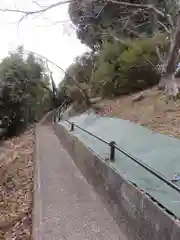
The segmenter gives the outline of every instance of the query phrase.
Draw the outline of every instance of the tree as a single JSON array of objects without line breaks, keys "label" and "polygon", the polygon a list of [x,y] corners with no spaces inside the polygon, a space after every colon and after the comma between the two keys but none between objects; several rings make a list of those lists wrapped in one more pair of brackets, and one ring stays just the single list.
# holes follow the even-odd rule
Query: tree
[{"label": "tree", "polygon": [[[97,14],[97,6],[99,7],[96,1],[92,1],[91,4],[93,7],[90,11],[91,13],[96,12],[93,16],[82,15],[81,12],[87,12],[83,10],[89,8],[87,2],[81,1],[75,1],[80,9],[80,17],[78,16],[75,18],[85,21],[90,18],[93,18],[93,21],[99,18],[105,6],[110,3],[115,5],[117,8],[121,8],[125,10],[123,14],[120,10],[119,13],[118,23],[124,27],[120,28],[120,32],[125,32],[125,35],[129,34],[131,38],[133,33],[133,37],[140,38],[144,31],[140,30],[142,27],[141,23],[139,25],[139,21],[142,22],[143,24],[144,19],[149,24],[151,31],[151,35],[153,35],[159,30],[167,31],[166,32],[169,36],[170,41],[168,53],[164,56],[162,56],[158,45],[156,48],[157,54],[159,58],[160,65],[158,65],[158,69],[161,69],[161,75],[162,75],[160,83],[164,86],[166,85],[171,88],[173,84],[174,80],[173,76],[177,61],[179,57],[180,41],[180,11],[179,1],[173,0],[166,1],[164,0],[155,0],[143,1],[127,1],[107,0],[103,1],[104,7],[100,9]],[[42,13],[59,6],[63,4],[69,3],[73,4],[74,1],[70,1],[58,2],[45,7],[40,7],[35,11],[27,11],[15,9],[0,9],[0,11],[7,11],[22,14],[21,20],[31,15],[38,14]],[[114,35],[114,33],[110,25],[110,31],[109,26],[105,28],[108,29],[108,34],[112,37],[121,41],[123,40],[118,36]],[[85,29],[89,25],[85,23]],[[141,16],[143,20],[140,21]],[[83,94],[83,90],[81,89],[81,90]]]},{"label": "tree", "polygon": [[49,67],[48,64],[47,60],[46,62],[46,68],[48,71],[49,78],[51,82],[52,94],[51,93],[52,100],[52,104],[53,108],[57,108],[58,106],[58,95],[57,97],[58,91],[54,81],[52,72]]},{"label": "tree", "polygon": [[[154,15],[150,6],[151,2],[149,1],[149,5],[144,5],[145,9],[142,10],[143,3],[145,3],[148,1],[142,1],[136,0],[131,3],[133,1],[94,1],[87,2],[80,0],[76,3],[72,2],[69,6],[69,14],[72,21],[77,27],[77,34],[80,39],[86,44],[92,48],[96,48],[98,44],[101,45],[103,40],[104,36],[115,37],[128,37],[135,38],[145,33],[147,36],[153,35],[154,31],[154,19]],[[163,0],[155,1],[157,9],[165,9],[167,6]],[[158,29],[162,29],[162,26],[166,27],[168,23],[166,19],[161,17],[161,22],[158,23]],[[128,3],[130,2],[130,6]]]},{"label": "tree", "polygon": [[[61,67],[57,64],[53,62],[49,59],[44,56],[41,56],[43,55],[30,51],[32,52],[28,51],[26,52],[31,53],[39,57],[41,60],[46,62],[46,67],[48,62],[49,63],[55,66],[63,72],[64,72],[66,78],[71,79],[72,82],[74,83],[81,93],[83,97],[85,102],[86,102],[87,106],[91,106],[89,105],[91,104],[88,96],[86,92],[81,86],[74,76],[69,72],[68,74],[68,71],[66,71]],[[53,90],[53,85],[52,88]],[[52,76],[51,77],[52,79]]]},{"label": "tree", "polygon": [[[165,1],[149,0],[147,4],[146,1],[137,1],[132,3],[131,1],[121,1],[111,0],[107,2],[103,2],[104,6],[101,6],[101,9],[97,15],[98,2],[95,1],[90,3],[86,3],[84,8],[84,1],[79,1],[80,7],[71,2],[70,9],[70,14],[72,21],[75,19],[73,23],[78,24],[78,29],[81,33],[80,37],[84,40],[84,34],[88,40],[90,34],[90,45],[97,46],[97,41],[101,46],[102,42],[102,36],[99,40],[99,37],[94,30],[98,26],[100,30],[98,31],[102,31],[105,25],[106,31],[110,32],[109,36],[122,42],[123,43],[123,39],[129,35],[130,37],[141,38],[144,33],[153,36],[159,31],[163,31],[167,33],[170,40],[169,43],[169,49],[168,53],[164,56],[162,56],[158,45],[156,47],[156,52],[159,59],[159,62],[157,70],[161,70],[160,72],[162,76],[160,81],[160,85],[168,86],[168,88],[172,88],[174,84],[174,73],[179,56],[180,42],[180,15],[179,8],[180,10],[179,2],[174,0],[170,1]],[[115,4],[119,10],[118,25],[118,31],[116,27],[111,28],[112,21],[109,21],[109,24],[102,20],[102,13],[107,5],[108,4]],[[111,9],[107,8],[107,13],[111,12]],[[146,27],[146,32],[143,27],[145,23]],[[107,14],[105,13],[105,17],[109,20]],[[174,90],[175,94],[177,91],[177,86]],[[79,21],[76,20],[78,17]],[[117,18],[115,13],[115,18]]]},{"label": "tree", "polygon": [[138,39],[131,41],[125,45],[123,45],[115,40],[107,41],[103,43],[101,48],[97,57],[95,70],[94,74],[93,85],[93,90],[97,93],[104,97],[110,97],[117,96],[125,94],[131,94],[134,92],[143,90],[157,84],[160,76],[156,71],[155,67],[158,61],[156,53],[155,46],[156,39],[148,38],[147,37],[142,39]]},{"label": "tree", "polygon": [[[83,94],[85,93],[88,98],[88,104],[86,101],[86,103],[88,107],[90,103],[89,96],[89,88],[91,80],[92,71],[93,69],[92,52],[86,52],[81,56],[76,58],[76,60],[70,65],[66,71],[65,77],[60,85],[61,89],[62,87],[67,90],[65,90],[67,94],[69,94],[70,97],[73,98],[72,90],[73,88],[73,91],[76,91],[76,95],[80,96],[81,100],[82,100],[82,96],[84,99],[84,95]],[[71,76],[73,76],[74,79],[76,79],[76,84],[74,81]],[[83,92],[81,90],[80,92],[79,86],[83,91]],[[78,82],[78,86],[77,84]]]},{"label": "tree", "polygon": [[49,81],[46,75],[43,74],[43,67],[38,60],[31,54],[25,57],[22,46],[16,50],[18,51],[9,54],[0,64],[0,118],[2,122],[2,126],[6,129],[8,135],[13,135],[22,129],[23,129],[30,123],[32,123],[40,118],[49,108],[49,93],[45,87],[44,89],[44,85],[49,86]]}]

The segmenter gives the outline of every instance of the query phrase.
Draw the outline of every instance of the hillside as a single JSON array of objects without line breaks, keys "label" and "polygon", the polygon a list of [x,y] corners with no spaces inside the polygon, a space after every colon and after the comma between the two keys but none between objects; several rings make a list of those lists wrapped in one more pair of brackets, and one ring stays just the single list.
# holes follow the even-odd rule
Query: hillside
[{"label": "hillside", "polygon": [[32,196],[32,189],[33,185],[32,181],[33,173],[33,151],[34,137],[33,130],[29,130],[25,132],[25,133],[18,137],[13,138],[4,142],[3,145],[1,142],[0,155],[0,191],[1,195],[0,202],[0,239],[8,240],[29,240],[31,237],[31,228]]},{"label": "hillside", "polygon": [[97,106],[101,108],[100,113],[105,116],[119,117],[123,119],[130,120],[155,131],[172,136],[180,138],[180,131],[179,127],[180,123],[180,99],[175,102],[170,102],[166,105],[165,98],[161,92],[156,89],[158,88],[152,88],[142,92],[145,98],[140,101],[133,101],[139,94],[139,93],[127,96],[125,96],[110,100],[102,100]]}]

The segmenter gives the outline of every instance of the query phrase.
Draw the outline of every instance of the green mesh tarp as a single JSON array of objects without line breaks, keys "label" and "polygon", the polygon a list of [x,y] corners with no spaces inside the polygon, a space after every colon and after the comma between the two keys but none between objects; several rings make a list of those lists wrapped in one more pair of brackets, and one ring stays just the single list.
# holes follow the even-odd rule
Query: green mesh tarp
[{"label": "green mesh tarp", "polygon": [[[160,134],[126,120],[117,119],[115,118],[101,117],[97,115],[93,115],[83,114],[83,115],[71,118],[69,120],[74,122],[81,127],[107,141],[108,142],[115,141],[117,145],[145,163],[163,175],[171,181],[176,174],[180,174],[180,140]],[[147,171],[120,152],[116,150],[116,159],[114,163],[111,163],[115,168],[129,180],[137,185],[141,189],[148,193],[180,219],[180,194],[165,183]],[[75,127],[75,131],[71,133],[74,134],[98,155],[103,158],[109,157],[109,146],[79,129]],[[58,123],[63,125],[68,129],[70,129],[69,123],[63,122]]]}]

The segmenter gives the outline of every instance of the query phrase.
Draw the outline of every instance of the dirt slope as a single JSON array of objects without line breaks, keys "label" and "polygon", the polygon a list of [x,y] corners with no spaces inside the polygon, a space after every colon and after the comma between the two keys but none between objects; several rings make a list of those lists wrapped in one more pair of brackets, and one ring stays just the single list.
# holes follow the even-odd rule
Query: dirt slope
[{"label": "dirt slope", "polygon": [[143,91],[143,95],[146,97],[142,100],[133,103],[133,100],[140,94],[138,93],[130,96],[126,96],[118,98],[111,100],[105,100],[101,101],[98,105],[101,109],[100,111],[102,115],[108,116],[119,117],[125,119],[127,119],[140,124],[160,133],[166,134],[180,138],[180,100],[178,100],[174,103],[175,102],[170,102],[166,105],[165,96],[161,92],[156,89],[158,88],[154,88]]},{"label": "dirt slope", "polygon": [[33,153],[34,135],[32,129],[23,134],[19,137],[7,141],[3,144],[3,148],[6,157],[1,160],[0,165],[1,165],[0,170],[0,239],[12,240],[30,240],[31,228],[31,221],[32,199],[32,194],[33,162]]}]

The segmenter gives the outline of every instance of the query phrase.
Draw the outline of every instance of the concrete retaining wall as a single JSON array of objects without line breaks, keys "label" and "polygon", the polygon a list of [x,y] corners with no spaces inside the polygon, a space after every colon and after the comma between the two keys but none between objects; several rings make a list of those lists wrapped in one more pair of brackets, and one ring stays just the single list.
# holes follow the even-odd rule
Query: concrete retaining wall
[{"label": "concrete retaining wall", "polygon": [[100,195],[102,200],[107,204],[108,209],[119,225],[122,231],[127,235],[129,240],[180,240],[180,223],[174,217],[169,214],[148,196],[119,174],[116,170],[112,168],[104,161],[97,156],[78,139],[71,134],[61,125],[57,124],[55,127],[55,131],[60,140],[61,143],[69,153],[77,166],[90,184],[92,184]]}]

